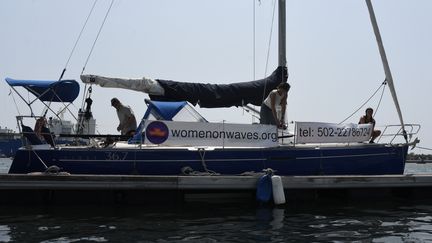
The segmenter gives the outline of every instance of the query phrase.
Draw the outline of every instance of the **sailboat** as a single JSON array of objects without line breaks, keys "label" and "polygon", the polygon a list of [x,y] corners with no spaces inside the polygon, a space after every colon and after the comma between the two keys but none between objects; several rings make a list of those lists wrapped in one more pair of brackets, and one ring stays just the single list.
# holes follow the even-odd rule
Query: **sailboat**
[{"label": "sailboat", "polygon": [[[126,141],[118,141],[111,143],[93,143],[89,146],[64,146],[58,145],[51,147],[36,145],[28,146],[18,151],[8,173],[18,173],[41,172],[54,165],[69,173],[78,174],[109,174],[126,175],[130,174],[149,175],[210,174],[239,175],[251,172],[260,172],[270,167],[278,175],[370,175],[403,174],[408,148],[415,145],[419,140],[412,140],[413,132],[407,132],[399,108],[400,131],[393,135],[405,137],[405,142],[368,143],[373,128],[371,124],[335,124],[316,122],[296,122],[295,134],[289,134],[273,125],[253,124],[210,123],[194,109],[194,104],[209,108],[220,107],[243,106],[250,104],[261,105],[263,93],[266,95],[279,84],[288,81],[285,52],[285,0],[279,0],[279,47],[278,66],[274,72],[264,79],[225,85],[188,83],[156,79],[122,79],[83,74],[80,79],[86,84],[143,91],[149,94],[150,99],[146,100],[147,109],[136,130],[134,136]],[[385,56],[370,1],[366,0],[382,55],[387,79],[394,92],[394,87]],[[398,102],[393,91],[396,107]]]}]

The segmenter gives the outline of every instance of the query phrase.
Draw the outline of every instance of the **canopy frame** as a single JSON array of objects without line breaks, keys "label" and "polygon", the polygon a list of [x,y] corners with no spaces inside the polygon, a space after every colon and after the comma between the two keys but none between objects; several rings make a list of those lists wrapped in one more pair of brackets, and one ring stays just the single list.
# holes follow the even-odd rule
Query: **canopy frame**
[{"label": "canopy frame", "polygon": [[[69,108],[69,107],[79,94],[79,84],[74,80],[50,81],[24,80],[17,80],[9,78],[4,79],[12,89],[23,101],[29,108],[31,117],[35,117],[32,106],[38,99],[42,103],[47,110],[42,116],[45,116],[47,111],[50,110],[55,116],[61,120],[60,114],[67,110],[68,110],[75,120],[77,118]],[[56,88],[61,87],[62,83],[65,87],[66,85],[63,84],[72,85],[73,89],[68,92],[67,96],[62,97],[57,93]],[[35,98],[31,100],[27,101],[19,91],[15,88],[16,86],[24,88],[35,96]],[[51,108],[51,102],[59,102],[64,106],[60,111],[56,112]],[[34,87],[42,89],[38,91]],[[39,91],[43,90],[42,92]]]}]

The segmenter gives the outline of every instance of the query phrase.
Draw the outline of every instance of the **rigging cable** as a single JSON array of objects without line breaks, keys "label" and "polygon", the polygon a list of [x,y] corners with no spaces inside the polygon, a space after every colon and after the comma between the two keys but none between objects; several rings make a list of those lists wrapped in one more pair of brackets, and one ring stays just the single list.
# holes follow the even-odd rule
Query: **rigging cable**
[{"label": "rigging cable", "polygon": [[[374,117],[377,113],[379,109],[384,93],[385,89],[385,85],[381,93],[381,95],[376,108],[375,107],[374,115]],[[386,84],[387,83],[386,80],[382,83],[384,84],[384,83]]]},{"label": "rigging cable", "polygon": [[[273,10],[271,24],[269,36],[269,40],[268,44],[266,61],[264,78],[266,77],[268,68],[268,64],[269,60],[271,43],[272,36],[274,23],[274,19],[276,6],[276,0],[274,0],[273,3]],[[262,101],[263,103],[266,97],[266,90],[267,80],[264,85],[263,93],[263,97]]]},{"label": "rigging cable", "polygon": [[[114,2],[114,0],[112,0],[102,22],[94,41],[91,48],[81,72],[81,76],[83,74],[87,65],[91,55],[94,49],[96,44],[104,25],[105,24],[110,12]],[[84,91],[84,93],[81,105],[81,111],[85,110],[84,109],[85,104],[85,100],[88,98],[90,98],[91,92],[91,84],[88,90],[87,88],[87,84],[85,84]],[[80,122],[79,120],[79,127],[82,127],[82,121]]]},{"label": "rigging cable", "polygon": [[[253,80],[257,79],[256,78],[256,4],[255,0],[252,0],[253,4],[252,25],[253,25],[252,32],[252,37],[253,41],[252,46],[253,58],[252,62]],[[242,100],[242,105],[243,113],[244,115],[244,111],[248,112],[247,104],[243,104],[245,103]],[[252,116],[251,119],[252,119],[252,123],[254,123],[254,116]],[[259,0],[258,0],[259,2],[261,1]]]},{"label": "rigging cable", "polygon": [[[97,41],[105,23],[112,7],[114,0],[112,0],[110,5],[108,9],[102,22],[98,32],[91,48],[86,60],[81,72],[81,76],[84,73],[86,66],[95,47]],[[87,83],[84,88],[85,92],[83,96],[82,105],[82,110],[84,107],[84,102],[87,95]]]},{"label": "rigging cable", "polygon": [[253,80],[255,80],[256,76],[256,4],[255,0],[251,0],[253,1],[253,48]]},{"label": "rigging cable", "polygon": [[275,12],[276,6],[276,0],[274,0],[273,3],[273,9],[271,25],[270,29],[268,45],[267,52],[265,67],[265,71],[264,76],[265,77],[267,76],[268,66],[269,59],[270,53],[270,49],[271,45],[272,35],[274,23]]},{"label": "rigging cable", "polygon": [[110,5],[106,13],[102,23],[100,27],[96,37],[93,43],[92,47],[86,60],[83,68],[81,73],[82,75],[84,71],[88,62],[93,51],[100,34],[106,21],[111,9],[114,2],[114,0],[112,0]]},{"label": "rigging cable", "polygon": [[66,70],[72,56],[79,41],[85,28],[92,13],[98,0],[95,0],[91,9],[79,34],[71,51],[69,56],[67,60],[64,68],[60,76],[59,81],[62,80],[64,74]]},{"label": "rigging cable", "polygon": [[[255,0],[253,0],[253,53],[253,80],[257,79],[256,78],[256,31],[256,17]],[[267,52],[265,69],[264,78],[266,77],[268,68],[268,63],[270,54],[270,50],[271,44],[274,21],[276,2],[276,0],[273,1],[272,19],[270,27],[269,41],[268,44]],[[243,105],[243,109],[244,107],[248,113],[251,111],[257,113],[255,114],[259,114],[258,110],[246,104],[247,105]],[[264,101],[266,97],[265,93],[267,82],[264,83],[263,97],[262,101]],[[254,117],[255,117],[259,119],[259,116],[256,116],[251,113],[253,118]],[[261,4],[260,0],[257,1]]]},{"label": "rigging cable", "polygon": [[381,88],[382,86],[383,88],[383,89],[379,102],[380,103],[383,96],[384,90],[387,83],[386,79],[377,89],[365,102],[361,104],[362,105],[351,114],[349,116],[339,123],[337,124],[341,124],[343,123],[350,118],[355,114],[361,109],[365,106],[365,104],[369,102],[376,94]]},{"label": "rigging cable", "polygon": [[21,114],[18,106],[12,91],[11,89],[8,95],[11,96],[12,96],[12,98],[14,102],[16,108],[19,116],[21,116]]},{"label": "rigging cable", "polygon": [[415,146],[420,149],[424,149],[427,150],[432,151],[432,148],[427,148],[425,147]]}]

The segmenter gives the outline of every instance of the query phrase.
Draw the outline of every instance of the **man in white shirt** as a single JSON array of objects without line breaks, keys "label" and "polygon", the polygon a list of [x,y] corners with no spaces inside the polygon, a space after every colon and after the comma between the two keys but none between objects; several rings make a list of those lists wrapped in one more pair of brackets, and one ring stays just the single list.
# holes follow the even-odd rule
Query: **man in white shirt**
[{"label": "man in white shirt", "polygon": [[136,119],[132,110],[129,106],[125,106],[116,98],[112,98],[111,101],[111,105],[115,108],[120,122],[116,130],[121,132],[121,135],[132,136],[134,135],[137,124]]},{"label": "man in white shirt", "polygon": [[[282,83],[278,85],[277,89],[271,91],[267,97],[264,101],[261,106],[260,115],[260,124],[270,124],[275,125],[279,128],[286,129],[285,120],[285,114],[286,106],[287,94],[291,86],[287,83]],[[280,107],[281,111],[281,115],[278,119],[277,112],[277,107]]]}]

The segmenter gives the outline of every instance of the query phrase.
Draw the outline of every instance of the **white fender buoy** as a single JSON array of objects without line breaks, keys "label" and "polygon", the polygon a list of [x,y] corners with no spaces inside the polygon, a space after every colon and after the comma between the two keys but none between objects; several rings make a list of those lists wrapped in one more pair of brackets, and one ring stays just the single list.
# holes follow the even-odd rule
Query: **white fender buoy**
[{"label": "white fender buoy", "polygon": [[285,198],[283,185],[281,177],[276,175],[273,175],[271,178],[272,184],[273,200],[276,205],[283,204],[286,202]]}]

